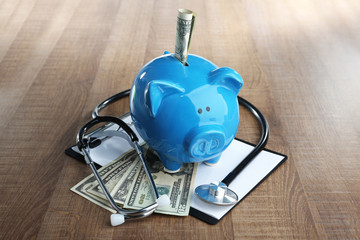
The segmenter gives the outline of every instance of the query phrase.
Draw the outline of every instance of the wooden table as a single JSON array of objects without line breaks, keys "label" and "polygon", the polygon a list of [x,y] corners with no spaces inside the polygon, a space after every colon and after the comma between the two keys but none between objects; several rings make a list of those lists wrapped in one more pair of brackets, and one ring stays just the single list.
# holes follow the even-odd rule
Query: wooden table
[{"label": "wooden table", "polygon": [[[360,233],[360,97],[360,5],[358,0],[341,1],[313,0],[295,1],[276,0],[272,1],[222,1],[112,0],[1,0],[0,6],[0,239],[234,239],[360,239]],[[68,190],[91,172],[85,165],[65,155],[64,150],[73,144],[77,130],[90,119],[90,112],[98,102],[115,93],[130,88],[135,75],[146,62],[162,54],[166,50],[174,52],[176,24],[176,12],[178,8],[188,8],[197,12],[197,21],[190,52],[205,57],[219,66],[229,66],[242,74],[245,83],[240,95],[252,102],[262,111],[269,121],[271,133],[267,148],[288,155],[289,159],[216,226],[209,225],[192,217],[179,217],[155,215],[143,220],[129,222],[117,228],[110,227],[109,213]],[[252,142],[257,142],[259,130],[255,120],[242,109],[241,121],[237,137]],[[124,101],[108,110],[108,114],[119,115],[128,111],[128,100]]]}]

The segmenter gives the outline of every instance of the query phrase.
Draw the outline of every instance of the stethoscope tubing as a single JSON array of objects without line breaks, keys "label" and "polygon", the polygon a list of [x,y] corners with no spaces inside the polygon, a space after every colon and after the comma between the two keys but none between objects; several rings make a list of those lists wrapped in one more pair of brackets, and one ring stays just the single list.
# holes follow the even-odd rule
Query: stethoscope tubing
[{"label": "stethoscope tubing", "polygon": [[245,99],[239,96],[238,95],[238,100],[239,104],[240,104],[246,108],[258,119],[261,129],[261,136],[259,141],[253,150],[227,175],[221,182],[225,183],[228,186],[251,161],[263,150],[267,143],[269,136],[269,132],[270,132],[268,123],[265,117],[264,116],[255,106]]},{"label": "stethoscope tubing", "polygon": [[130,89],[128,89],[113,95],[110,97],[106,99],[95,107],[92,113],[92,118],[94,119],[97,117],[99,117],[99,111],[104,108],[117,101],[118,100],[123,98],[129,96],[130,92]]}]

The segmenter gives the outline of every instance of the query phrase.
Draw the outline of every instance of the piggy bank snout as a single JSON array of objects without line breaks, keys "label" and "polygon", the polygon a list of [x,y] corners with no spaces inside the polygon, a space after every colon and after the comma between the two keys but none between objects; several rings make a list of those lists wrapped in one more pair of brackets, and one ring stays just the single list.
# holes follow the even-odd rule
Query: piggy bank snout
[{"label": "piggy bank snout", "polygon": [[225,141],[226,137],[223,129],[221,126],[213,125],[207,125],[209,126],[196,127],[189,132],[186,137],[185,144],[185,148],[188,154],[193,158],[200,160],[205,160],[213,157],[217,154],[223,151],[225,145]]}]

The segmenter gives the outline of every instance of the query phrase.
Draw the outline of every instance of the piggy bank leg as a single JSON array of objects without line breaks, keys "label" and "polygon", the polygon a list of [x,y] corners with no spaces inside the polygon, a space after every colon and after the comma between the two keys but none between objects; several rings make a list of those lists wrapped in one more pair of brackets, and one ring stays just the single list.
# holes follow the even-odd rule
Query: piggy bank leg
[{"label": "piggy bank leg", "polygon": [[179,171],[182,165],[182,163],[175,162],[167,159],[167,158],[160,156],[160,158],[164,166],[164,171],[170,173],[175,173]]},{"label": "piggy bank leg", "polygon": [[204,163],[209,166],[215,166],[217,164],[220,159],[221,155],[219,156],[218,156],[209,160],[205,161]]}]

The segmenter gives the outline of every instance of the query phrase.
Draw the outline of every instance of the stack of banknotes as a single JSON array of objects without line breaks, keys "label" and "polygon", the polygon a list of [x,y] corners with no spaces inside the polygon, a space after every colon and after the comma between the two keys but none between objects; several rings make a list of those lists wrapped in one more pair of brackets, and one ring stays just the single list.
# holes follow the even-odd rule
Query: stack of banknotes
[{"label": "stack of banknotes", "polygon": [[[117,204],[121,207],[129,209],[140,209],[150,205],[155,202],[155,197],[148,179],[145,173],[141,162],[135,150],[131,150],[110,163],[100,168],[98,171],[109,191]],[[158,207],[155,212],[168,215],[185,216],[189,215],[190,205],[194,188],[195,176],[197,169],[197,163],[185,163],[177,173],[168,173],[164,171],[164,167],[159,158],[151,149],[144,145],[143,147],[144,155],[157,188],[159,195],[167,194],[170,199],[170,205],[166,206]],[[92,202],[114,213],[116,212],[107,200],[94,175],[90,175],[70,189],[71,190]]]}]

